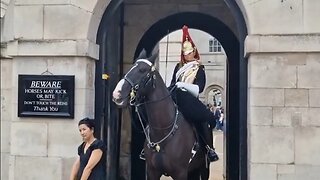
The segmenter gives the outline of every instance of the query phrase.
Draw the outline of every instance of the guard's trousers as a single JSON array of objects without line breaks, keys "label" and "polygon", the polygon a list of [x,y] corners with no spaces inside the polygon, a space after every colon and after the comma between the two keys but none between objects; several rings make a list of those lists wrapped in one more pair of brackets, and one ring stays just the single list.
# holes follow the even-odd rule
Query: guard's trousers
[{"label": "guard's trousers", "polygon": [[183,115],[186,119],[186,120],[195,125],[196,128],[201,138],[204,142],[206,144],[213,148],[212,133],[212,128],[214,128],[216,123],[214,120],[214,116],[212,112],[208,109],[206,105],[205,105],[196,97],[195,97],[188,92],[177,88],[172,92],[173,101],[174,100],[178,107],[178,109]]}]

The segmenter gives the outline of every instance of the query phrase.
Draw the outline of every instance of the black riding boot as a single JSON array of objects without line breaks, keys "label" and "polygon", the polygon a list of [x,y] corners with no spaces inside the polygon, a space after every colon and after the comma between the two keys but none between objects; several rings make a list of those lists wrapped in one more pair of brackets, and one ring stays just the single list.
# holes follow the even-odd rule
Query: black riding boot
[{"label": "black riding boot", "polygon": [[207,155],[210,162],[213,162],[219,160],[219,158],[216,152],[215,153],[215,148],[213,146],[213,141],[212,136],[213,138],[212,132],[213,131],[209,128],[207,123],[205,122],[206,123],[201,123],[200,127],[201,127],[200,131],[200,135],[202,139],[203,140],[207,150]]}]

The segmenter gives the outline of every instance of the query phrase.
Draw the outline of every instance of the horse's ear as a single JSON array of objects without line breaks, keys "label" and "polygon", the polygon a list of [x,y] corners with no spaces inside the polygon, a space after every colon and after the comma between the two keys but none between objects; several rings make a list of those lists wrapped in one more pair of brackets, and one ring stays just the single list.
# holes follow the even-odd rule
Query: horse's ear
[{"label": "horse's ear", "polygon": [[146,50],[143,48],[139,55],[137,59],[146,59]]},{"label": "horse's ear", "polygon": [[147,59],[153,64],[154,64],[156,59],[158,58],[159,54],[159,52],[158,52],[154,54],[150,57]]}]

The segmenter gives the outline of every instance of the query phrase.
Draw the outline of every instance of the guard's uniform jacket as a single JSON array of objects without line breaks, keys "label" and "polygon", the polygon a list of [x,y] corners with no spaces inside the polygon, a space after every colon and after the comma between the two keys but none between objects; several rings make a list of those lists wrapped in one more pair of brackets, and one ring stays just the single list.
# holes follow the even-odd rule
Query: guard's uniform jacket
[{"label": "guard's uniform jacket", "polygon": [[186,70],[186,72],[180,74],[177,79],[177,74],[178,70],[180,70],[181,66],[179,62],[175,67],[171,82],[170,87],[173,87],[178,81],[183,82],[194,84],[199,86],[199,93],[203,92],[206,82],[205,70],[204,66],[198,63],[194,64],[195,67],[194,68],[190,68],[190,70]]},{"label": "guard's uniform jacket", "polygon": [[[202,122],[206,122],[210,121],[213,117],[213,115],[201,101],[196,97],[192,95],[188,92],[181,89],[176,88],[172,93],[172,96],[174,100],[178,106],[179,111],[181,112],[188,121],[196,124]],[[173,88],[175,86],[176,82],[180,81],[188,83],[191,83],[199,86],[199,93],[203,92],[206,81],[204,66],[197,63],[197,69],[192,72],[188,71],[184,72],[189,74],[189,76],[193,74],[194,74],[194,77],[187,77],[186,78],[187,74],[181,73],[181,75],[177,77],[177,72],[181,69],[179,62],[175,67],[174,71],[169,89]],[[191,79],[193,79],[193,82],[190,82]]]}]

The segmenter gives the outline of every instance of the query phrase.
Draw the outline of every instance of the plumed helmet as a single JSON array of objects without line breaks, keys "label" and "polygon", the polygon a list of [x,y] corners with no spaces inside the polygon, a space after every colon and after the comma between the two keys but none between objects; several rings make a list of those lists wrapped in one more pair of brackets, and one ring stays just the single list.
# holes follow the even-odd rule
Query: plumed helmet
[{"label": "plumed helmet", "polygon": [[188,31],[188,26],[184,25],[182,29],[183,33],[182,40],[181,59],[182,62],[184,62],[184,58],[183,56],[188,54],[192,52],[193,51],[195,51],[195,59],[198,60],[200,59],[200,57],[196,47]]}]

